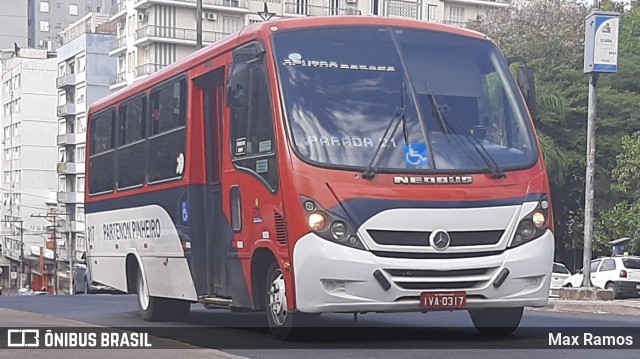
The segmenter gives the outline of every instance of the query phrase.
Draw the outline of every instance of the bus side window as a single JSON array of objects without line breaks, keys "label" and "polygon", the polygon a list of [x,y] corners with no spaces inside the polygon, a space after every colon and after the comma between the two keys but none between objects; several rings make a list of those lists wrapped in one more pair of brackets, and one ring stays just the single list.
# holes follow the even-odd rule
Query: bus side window
[{"label": "bus side window", "polygon": [[146,114],[146,105],[147,101],[146,97],[138,98],[120,107],[119,118],[119,136],[118,159],[118,179],[117,181],[119,189],[134,187],[143,185],[145,178],[145,145],[144,141],[145,135],[144,131]]},{"label": "bus side window", "polygon": [[91,145],[90,150],[89,166],[90,170],[89,185],[89,194],[105,193],[113,191],[114,185],[114,173],[113,169],[115,156],[114,154],[115,136],[115,118],[116,114],[115,109],[110,109],[94,115],[91,121],[90,136]]},{"label": "bus side window", "polygon": [[186,158],[186,128],[185,124],[186,106],[186,82],[182,80],[162,87],[152,92],[151,97],[151,113],[150,134],[148,142],[148,155],[147,178],[150,183],[182,178]]}]

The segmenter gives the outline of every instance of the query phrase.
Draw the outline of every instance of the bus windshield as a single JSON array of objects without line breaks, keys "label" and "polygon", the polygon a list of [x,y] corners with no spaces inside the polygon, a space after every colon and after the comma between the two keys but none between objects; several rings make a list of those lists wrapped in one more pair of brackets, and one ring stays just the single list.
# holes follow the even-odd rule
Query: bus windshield
[{"label": "bus windshield", "polygon": [[531,126],[507,65],[495,45],[488,41],[435,31],[363,26],[284,31],[274,34],[274,49],[287,120],[290,127],[294,149],[302,159],[312,164],[347,169],[364,169],[371,165],[373,155],[379,147],[379,172],[487,172],[494,166],[502,170],[522,169],[532,166],[537,159],[537,151]]}]

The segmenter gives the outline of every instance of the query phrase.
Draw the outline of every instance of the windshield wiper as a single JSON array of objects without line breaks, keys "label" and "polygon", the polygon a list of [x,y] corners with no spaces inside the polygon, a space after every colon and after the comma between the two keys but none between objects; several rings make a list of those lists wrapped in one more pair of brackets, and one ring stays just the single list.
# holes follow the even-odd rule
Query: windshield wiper
[{"label": "windshield wiper", "polygon": [[406,111],[404,97],[405,85],[402,81],[401,92],[400,106],[398,106],[395,113],[385,131],[380,141],[368,166],[362,174],[362,178],[370,180],[374,178],[379,168],[383,146],[389,138],[393,138],[400,123],[403,122],[403,128],[405,144],[408,144],[408,136],[406,126],[406,119],[405,115]]},{"label": "windshield wiper", "polygon": [[[506,175],[495,160],[480,141],[474,137],[463,134],[460,136],[464,138],[469,142],[470,142],[475,150],[485,163],[491,173],[491,177],[494,179],[506,178]],[[439,106],[427,81],[425,81],[425,86],[432,106],[434,110],[434,114],[443,132],[448,135],[449,133],[450,128],[454,134],[460,134],[460,132],[452,123],[448,122],[441,112],[441,107]]]}]

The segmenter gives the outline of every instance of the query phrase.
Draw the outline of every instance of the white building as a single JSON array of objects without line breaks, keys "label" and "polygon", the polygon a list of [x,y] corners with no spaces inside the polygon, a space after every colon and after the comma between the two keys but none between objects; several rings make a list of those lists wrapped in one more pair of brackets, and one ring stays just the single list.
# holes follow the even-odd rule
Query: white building
[{"label": "white building", "polygon": [[60,46],[57,51],[58,67],[56,84],[58,101],[57,106],[58,125],[57,136],[58,153],[56,170],[58,174],[57,199],[59,213],[67,213],[62,217],[67,220],[62,227],[60,252],[59,256],[64,260],[69,260],[72,252],[76,254],[74,260],[78,260],[86,250],[86,242],[84,232],[84,198],[85,176],[86,111],[90,104],[109,94],[109,82],[115,73],[115,59],[108,56],[109,45],[115,38],[114,26],[108,23],[109,15],[89,14],[60,33]]},{"label": "white building", "polygon": [[[20,223],[15,221],[22,220],[25,251],[33,245],[42,246],[45,240],[44,232],[48,223],[45,219],[30,217],[46,212],[50,191],[56,187],[56,172],[52,164],[56,161],[57,147],[55,141],[57,122],[55,114],[57,94],[55,87],[57,60],[50,57],[50,53],[45,50],[22,49],[18,55],[3,52],[0,101],[2,105],[1,125],[2,129],[2,176],[0,180],[2,230],[0,236],[4,255],[12,261],[12,267],[5,272],[13,272],[10,285],[15,288],[19,282],[15,275],[19,270],[19,262],[21,254],[20,237]],[[38,271],[38,267],[26,268],[25,272]],[[24,260],[29,259],[28,253]]]},{"label": "white building", "polygon": [[[109,55],[117,59],[117,71],[111,83],[111,90],[117,90],[186,56],[196,50],[196,0],[119,0],[112,10],[111,21],[117,25],[117,39],[111,44]],[[463,26],[466,22],[484,14],[488,9],[508,6],[509,0],[490,1],[486,0],[266,0],[269,12],[275,13],[275,17],[295,17],[329,15],[368,15],[415,19]],[[241,0],[203,0],[203,44],[208,45],[234,32],[251,23],[262,21],[258,13],[263,11],[265,1]]]}]

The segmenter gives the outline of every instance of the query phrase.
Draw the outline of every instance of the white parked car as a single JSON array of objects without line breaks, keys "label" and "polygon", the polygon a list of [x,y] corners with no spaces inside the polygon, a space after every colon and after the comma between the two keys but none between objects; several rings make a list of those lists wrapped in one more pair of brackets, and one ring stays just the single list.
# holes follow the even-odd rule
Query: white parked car
[{"label": "white parked car", "polygon": [[559,290],[563,285],[565,280],[571,276],[571,274],[564,264],[560,263],[553,263],[551,280],[550,291],[549,295],[555,297],[559,296]]},{"label": "white parked car", "polygon": [[[597,288],[613,290],[615,298],[630,297],[640,297],[640,257],[632,256],[615,256],[599,258],[591,261],[591,282]],[[583,279],[583,272],[581,269],[579,272],[571,276],[564,281],[563,287],[580,287]]]}]

